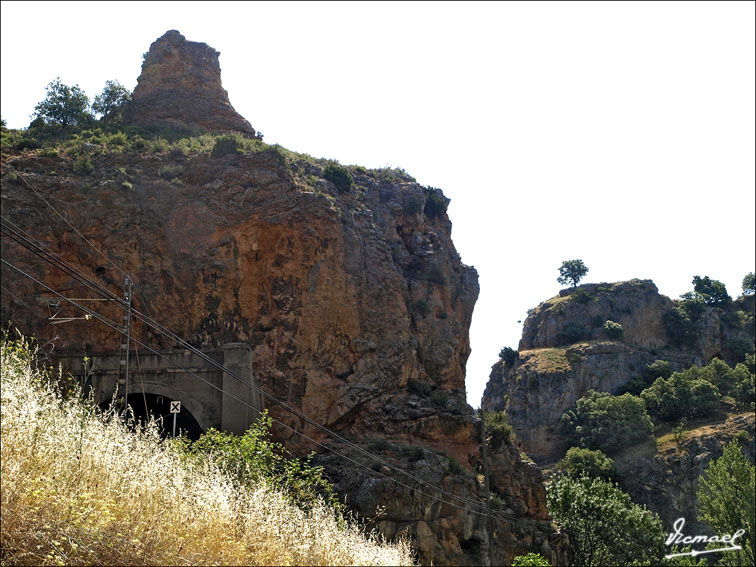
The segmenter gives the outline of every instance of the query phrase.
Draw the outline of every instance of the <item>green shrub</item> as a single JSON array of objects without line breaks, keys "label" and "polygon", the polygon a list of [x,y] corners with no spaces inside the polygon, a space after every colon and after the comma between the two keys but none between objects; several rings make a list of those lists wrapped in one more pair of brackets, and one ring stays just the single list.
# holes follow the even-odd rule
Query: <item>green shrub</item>
[{"label": "green shrub", "polygon": [[425,397],[429,396],[431,392],[431,385],[426,382],[413,380],[409,380],[407,383],[408,391],[413,394]]},{"label": "green shrub", "polygon": [[670,377],[672,373],[672,369],[669,362],[664,360],[656,360],[654,363],[647,365],[643,371],[642,376],[636,376],[631,378],[616,390],[615,395],[620,395],[626,393],[638,396],[645,389],[651,385],[657,378],[661,377],[666,379]]},{"label": "green shrub", "polygon": [[754,353],[754,343],[752,339],[741,337],[733,337],[728,339],[727,344],[727,348],[730,354],[732,360],[739,362],[744,360],[746,355]]},{"label": "green shrub", "polygon": [[34,138],[23,138],[15,144],[15,150],[30,150],[39,149],[43,145]]},{"label": "green shrub", "polygon": [[575,288],[570,294],[570,298],[580,304],[586,304],[590,302],[593,298],[593,294],[585,289],[581,288]]},{"label": "green shrub", "polygon": [[129,190],[133,189],[133,184],[127,180],[125,180],[121,183],[121,187],[125,189]]},{"label": "green shrub", "polygon": [[513,429],[506,419],[506,411],[491,411],[485,410],[483,416],[485,420],[485,427],[488,440],[490,440],[491,447],[495,449],[505,444],[511,446],[513,437]]},{"label": "green shrub", "polygon": [[431,218],[438,217],[446,213],[450,200],[444,196],[442,191],[440,189],[431,187],[423,187],[426,202],[423,210],[425,215]]},{"label": "green shrub", "polygon": [[345,193],[351,190],[353,183],[353,179],[350,172],[345,168],[337,164],[330,164],[325,168],[324,177],[325,179],[333,183],[337,188],[340,193]]},{"label": "green shrub", "polygon": [[47,148],[44,148],[40,153],[41,156],[45,157],[49,157],[56,158],[60,156],[60,153],[58,149],[51,147]]},{"label": "green shrub", "polygon": [[624,339],[624,331],[622,325],[619,323],[614,322],[608,319],[604,324],[603,329],[608,339],[616,341],[620,341]]},{"label": "green shrub", "polygon": [[307,459],[296,459],[281,444],[270,441],[269,436],[272,420],[264,411],[259,419],[241,436],[218,431],[211,428],[194,443],[185,441],[184,452],[187,457],[196,461],[200,464],[204,461],[210,461],[242,486],[251,487],[260,482],[266,482],[286,493],[293,502],[305,510],[309,508],[322,498],[337,510],[342,507],[331,482],[326,478],[322,467],[312,465],[312,453]]},{"label": "green shrub", "polygon": [[560,430],[571,440],[572,445],[592,449],[599,449],[608,454],[612,454],[627,446],[632,445],[648,438],[653,430],[653,424],[647,412],[643,399],[627,394],[612,397],[609,393],[590,390],[588,394],[577,401],[575,407],[564,412],[560,420]]},{"label": "green shrub", "polygon": [[180,165],[166,165],[158,169],[158,175],[164,179],[171,180],[182,175],[184,172],[184,166]]},{"label": "green shrub", "polygon": [[558,344],[563,345],[573,344],[583,340],[588,337],[588,333],[584,326],[578,323],[571,322],[566,325],[557,335]]},{"label": "green shrub", "polygon": [[438,389],[432,392],[431,397],[431,402],[436,406],[441,409],[446,409],[448,406],[449,393],[446,390]]},{"label": "green shrub", "polygon": [[539,553],[530,553],[514,557],[512,564],[512,567],[549,567],[550,565],[549,561]]},{"label": "green shrub", "polygon": [[606,480],[610,480],[614,478],[615,474],[614,462],[601,451],[577,447],[571,447],[567,452],[565,456],[557,465],[557,469],[562,471],[572,477],[578,478],[584,475],[594,478],[600,478]]},{"label": "green shrub", "polygon": [[243,153],[241,138],[235,135],[224,135],[217,138],[216,139],[211,152],[212,157],[218,157]]},{"label": "green shrub", "polygon": [[94,169],[94,166],[91,159],[89,155],[83,155],[75,160],[72,167],[73,171],[81,175],[88,175],[92,173]]},{"label": "green shrub", "polygon": [[464,471],[464,467],[460,463],[455,457],[451,456],[452,457],[448,457],[449,461],[450,469],[454,474],[462,474]]},{"label": "green shrub", "polygon": [[694,378],[691,373],[683,372],[677,372],[667,379],[659,378],[648,388],[642,391],[640,395],[644,401],[651,415],[663,421],[675,420],[684,417],[699,417],[709,415],[719,408],[721,396],[719,391],[714,384],[706,380]]},{"label": "green shrub", "polygon": [[512,349],[512,348],[507,346],[507,347],[502,348],[499,354],[499,358],[505,363],[507,367],[512,367],[519,354],[517,350]]}]

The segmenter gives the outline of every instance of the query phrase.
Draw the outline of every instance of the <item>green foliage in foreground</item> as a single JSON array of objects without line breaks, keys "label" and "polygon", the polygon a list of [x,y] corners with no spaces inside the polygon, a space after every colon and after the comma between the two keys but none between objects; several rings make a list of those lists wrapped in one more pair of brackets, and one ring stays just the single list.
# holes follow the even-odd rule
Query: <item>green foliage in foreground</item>
[{"label": "green foliage in foreground", "polygon": [[645,403],[641,398],[627,394],[613,396],[606,392],[598,392],[590,390],[588,395],[577,401],[576,406],[563,414],[560,421],[560,429],[572,440],[572,445],[592,449],[599,449],[611,455],[626,446],[634,444],[648,438],[653,430],[653,424],[646,410]]},{"label": "green foliage in foreground", "polygon": [[577,479],[562,477],[552,483],[547,492],[547,505],[550,513],[557,522],[568,530],[570,541],[570,564],[583,566],[645,564],[660,564],[665,553],[664,543],[665,535],[660,519],[650,511],[633,503],[628,495],[612,484],[599,479],[584,477]]},{"label": "green foliage in foreground", "polygon": [[724,449],[723,454],[719,459],[712,461],[704,474],[699,480],[698,497],[700,504],[699,518],[711,525],[719,535],[734,534],[742,528],[745,532],[736,542],[742,550],[723,553],[718,565],[754,565],[754,542],[756,538],[756,491],[755,482],[756,468],[745,458],[737,441],[731,441]]},{"label": "green foliage in foreground", "polygon": [[272,419],[264,411],[260,417],[243,435],[239,436],[211,429],[194,442],[183,440],[184,453],[189,459],[199,463],[208,460],[216,465],[231,478],[241,485],[251,487],[261,482],[265,482],[288,495],[294,503],[305,509],[323,499],[336,510],[341,510],[341,504],[331,482],[326,478],[322,467],[311,465],[312,455],[303,460],[295,458],[279,443],[272,442],[269,438]]}]

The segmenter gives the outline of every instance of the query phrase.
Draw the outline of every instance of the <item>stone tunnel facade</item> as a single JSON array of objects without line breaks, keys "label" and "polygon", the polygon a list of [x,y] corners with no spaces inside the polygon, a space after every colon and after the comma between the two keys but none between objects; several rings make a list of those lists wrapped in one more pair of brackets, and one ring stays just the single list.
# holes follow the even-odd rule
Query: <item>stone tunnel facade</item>
[{"label": "stone tunnel facade", "polygon": [[[219,349],[202,350],[206,356],[243,379],[243,383],[215,366],[190,350],[172,350],[160,352],[161,356],[149,353],[131,351],[130,358],[129,396],[150,394],[181,402],[182,408],[189,412],[203,431],[213,428],[241,435],[257,419],[262,408],[262,401],[253,375],[251,346],[245,343],[230,343]],[[61,365],[64,373],[69,373],[80,382],[85,392],[92,390],[96,402],[100,404],[109,402],[115,396],[119,378],[120,356],[116,354],[89,354],[88,370],[84,368],[83,355],[77,356],[70,355],[55,357],[54,362]]]}]

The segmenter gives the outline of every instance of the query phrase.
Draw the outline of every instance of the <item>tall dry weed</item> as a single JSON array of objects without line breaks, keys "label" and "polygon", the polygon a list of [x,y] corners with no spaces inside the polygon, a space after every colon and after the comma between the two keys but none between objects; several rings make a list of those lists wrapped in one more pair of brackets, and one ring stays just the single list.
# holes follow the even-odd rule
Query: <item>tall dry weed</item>
[{"label": "tall dry weed", "polygon": [[212,466],[190,467],[171,443],[162,440],[154,423],[135,433],[114,416],[103,416],[93,404],[83,404],[77,399],[62,399],[41,372],[32,368],[29,350],[12,341],[3,341],[0,436],[2,488],[1,500],[0,557],[2,564],[101,565],[267,565],[409,565],[414,560],[407,540],[389,544],[374,534],[365,535],[354,523],[343,521],[323,504],[304,511],[291,504],[285,497],[264,485],[242,490]]}]

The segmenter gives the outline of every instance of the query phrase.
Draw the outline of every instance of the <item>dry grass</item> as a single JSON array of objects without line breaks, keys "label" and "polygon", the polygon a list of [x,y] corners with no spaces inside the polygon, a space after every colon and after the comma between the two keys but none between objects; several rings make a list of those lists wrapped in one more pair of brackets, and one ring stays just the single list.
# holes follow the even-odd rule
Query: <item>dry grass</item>
[{"label": "dry grass", "polygon": [[1,564],[120,565],[264,565],[412,564],[412,556],[407,540],[390,544],[373,534],[367,536],[353,523],[344,521],[323,505],[304,512],[264,485],[246,491],[233,488],[231,482],[214,468],[190,469],[171,442],[162,442],[154,425],[141,433],[133,433],[117,419],[108,419],[76,400],[63,401],[38,373],[29,367],[29,354],[12,343],[2,342],[2,417],[1,428],[2,520],[0,538]]},{"label": "dry grass", "polygon": [[571,370],[571,366],[566,356],[567,347],[556,347],[552,348],[541,348],[520,352],[521,359],[524,355],[528,355],[527,364],[534,370],[540,373],[547,373],[566,372]]}]

